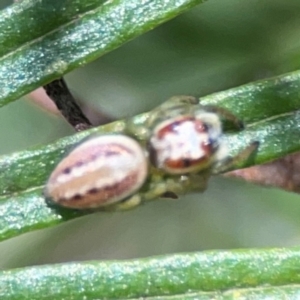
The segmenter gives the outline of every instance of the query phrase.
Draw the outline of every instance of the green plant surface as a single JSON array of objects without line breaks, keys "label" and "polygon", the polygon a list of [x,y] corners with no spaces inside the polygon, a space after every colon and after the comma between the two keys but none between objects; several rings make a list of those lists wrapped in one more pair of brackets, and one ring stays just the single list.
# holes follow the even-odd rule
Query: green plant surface
[{"label": "green plant surface", "polygon": [[215,251],[190,254],[180,254],[128,261],[86,262],[34,267],[0,272],[0,299],[75,299],[146,299],[151,298],[160,299],[216,299],[220,300],[231,299],[268,299],[288,299],[284,297],[299,295],[300,273],[300,253],[299,248],[288,250],[282,249]]},{"label": "green plant surface", "polygon": [[150,1],[128,0],[107,1],[85,0],[70,1],[66,0],[24,0],[0,12],[0,38],[1,42],[0,59],[0,107],[72,70],[87,63],[116,48],[135,37],[150,30],[196,5],[202,2],[202,0],[158,0]]},{"label": "green plant surface", "polygon": [[[248,166],[257,163],[263,163],[300,150],[299,136],[300,132],[299,126],[300,116],[297,110],[300,106],[300,72],[295,72],[278,77],[256,82],[226,91],[214,94],[200,99],[201,103],[206,104],[211,103],[226,107],[242,119],[246,119],[246,129],[239,132],[225,132],[225,138],[232,155],[242,150],[252,141],[259,141],[260,145],[257,154],[238,167]],[[0,239],[5,239],[22,233],[56,224],[82,215],[86,213],[48,207],[42,194],[43,187],[51,171],[67,151],[85,136],[93,132],[122,132],[127,130],[127,121],[118,121],[113,123],[58,140],[56,143],[0,157],[0,187],[2,196],[0,202]],[[133,123],[137,126],[147,121],[148,113],[133,118]],[[155,199],[156,195],[150,196],[148,200]],[[184,192],[191,191],[188,186]],[[269,107],[272,107],[271,114]]]}]

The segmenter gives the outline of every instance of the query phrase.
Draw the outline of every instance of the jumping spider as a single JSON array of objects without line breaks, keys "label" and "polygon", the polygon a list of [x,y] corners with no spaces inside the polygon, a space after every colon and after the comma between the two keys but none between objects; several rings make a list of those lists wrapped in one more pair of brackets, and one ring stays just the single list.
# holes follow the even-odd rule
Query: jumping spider
[{"label": "jumping spider", "polygon": [[[239,130],[243,129],[243,123],[230,112],[222,108],[200,104],[196,98],[189,96],[177,96],[170,99],[149,113],[149,118],[138,127],[129,120],[127,124],[128,132],[112,135],[98,135],[83,141],[65,157],[52,173],[46,185],[46,196],[62,206],[79,209],[101,208],[106,209],[127,209],[135,206],[144,201],[159,197],[166,197],[173,198],[187,190],[196,190],[205,191],[210,175],[220,173],[230,169],[237,162],[245,160],[258,146],[257,142],[251,143],[235,157],[230,156],[223,138],[221,117],[229,121]],[[139,136],[141,144],[128,136]],[[140,129],[144,135],[139,134]]]}]

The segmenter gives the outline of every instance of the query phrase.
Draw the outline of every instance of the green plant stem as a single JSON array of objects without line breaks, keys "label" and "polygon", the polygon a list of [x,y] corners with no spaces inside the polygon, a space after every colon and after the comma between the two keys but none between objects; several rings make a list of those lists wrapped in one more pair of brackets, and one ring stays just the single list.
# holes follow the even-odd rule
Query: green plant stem
[{"label": "green plant stem", "polygon": [[235,299],[243,296],[256,297],[246,299],[268,299],[272,295],[299,295],[300,277],[300,249],[288,249],[217,251],[189,254],[182,254],[165,256],[129,261],[95,262],[85,262],[27,268],[0,272],[0,299],[41,299],[131,299],[166,296],[170,299],[190,299],[196,295],[196,299],[208,299],[212,296],[217,296],[217,299]]},{"label": "green plant stem", "polygon": [[0,107],[41,86],[46,84],[78,67],[90,62],[145,32],[150,30],[194,6],[203,2],[203,0],[154,0],[150,1],[130,0],[100,1],[92,0],[23,0],[0,12],[0,37],[1,43],[0,56]]}]

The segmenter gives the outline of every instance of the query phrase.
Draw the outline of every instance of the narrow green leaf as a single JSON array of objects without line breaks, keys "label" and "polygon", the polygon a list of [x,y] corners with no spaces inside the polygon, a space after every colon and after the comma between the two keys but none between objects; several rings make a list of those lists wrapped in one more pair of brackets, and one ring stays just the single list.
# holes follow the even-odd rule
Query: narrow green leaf
[{"label": "narrow green leaf", "polygon": [[80,15],[95,9],[103,4],[107,0],[89,0],[83,1],[73,0],[72,2],[61,0],[63,1],[43,0],[24,0],[0,12],[0,38],[1,42],[0,57],[35,39],[40,37],[57,28],[71,22]]},{"label": "narrow green leaf", "polygon": [[3,43],[3,47],[0,51],[0,68],[0,107],[68,72],[91,61],[116,48],[128,41],[172,18],[203,1],[204,0],[155,0],[151,1],[129,0],[117,0],[113,1],[93,0],[24,0],[0,12],[0,38]]},{"label": "narrow green leaf", "polygon": [[[256,156],[245,162],[242,166],[266,162],[300,150],[300,115],[298,111],[300,107],[300,71],[278,77],[253,83],[202,98],[200,102],[206,104],[211,103],[226,107],[246,121],[246,129],[240,132],[225,132],[225,138],[232,155],[243,149],[252,141],[259,141],[260,145]],[[50,226],[84,214],[70,210],[56,209],[48,207],[42,195],[42,189],[51,171],[67,150],[91,132],[122,132],[127,130],[126,121],[119,121],[114,123],[77,134],[60,140],[53,144],[11,154],[0,157],[0,218],[0,240],[21,234],[32,230]],[[148,113],[133,118],[133,122],[137,125],[143,124],[147,121]],[[150,200],[156,196],[150,196],[146,200]]]},{"label": "narrow green leaf", "polygon": [[48,207],[45,202],[42,192],[43,192],[41,188],[37,188],[37,189],[27,192],[20,193],[19,195],[12,195],[6,200],[0,200],[0,241],[12,237],[17,236],[23,233],[51,226],[76,217],[84,215],[73,210],[63,209],[56,209]]},{"label": "narrow green leaf", "polygon": [[209,104],[219,105],[235,112],[236,115],[246,123],[252,123],[283,114],[287,114],[299,110],[300,96],[300,71],[297,71],[269,79],[258,81],[225,91],[212,94],[203,98],[202,103]]},{"label": "narrow green leaf", "polygon": [[6,299],[78,299],[147,299],[152,296],[156,299],[181,299],[213,299],[237,299],[248,296],[248,299],[284,299],[288,295],[299,296],[300,278],[300,250],[296,248],[290,250],[284,249],[219,251],[190,254],[173,255],[129,261],[93,262],[70,263],[58,265],[34,267],[0,272],[0,299]]}]

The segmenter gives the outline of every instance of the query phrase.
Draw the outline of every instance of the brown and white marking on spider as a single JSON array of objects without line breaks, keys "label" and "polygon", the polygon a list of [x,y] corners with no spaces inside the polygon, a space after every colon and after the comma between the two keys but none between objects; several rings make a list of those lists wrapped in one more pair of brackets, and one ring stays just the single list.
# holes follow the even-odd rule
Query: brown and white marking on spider
[{"label": "brown and white marking on spider", "polygon": [[150,159],[153,165],[171,174],[182,174],[201,170],[209,167],[215,159],[218,151],[222,148],[223,155],[224,157],[224,148],[220,140],[222,133],[222,129],[220,120],[217,114],[200,110],[193,114],[182,115],[164,120],[155,127],[149,141],[149,145]]},{"label": "brown and white marking on spider", "polygon": [[138,143],[133,139],[127,136],[117,135],[99,135],[86,140],[70,152],[56,167],[50,176],[45,189],[45,195],[53,201],[61,206],[78,209],[86,209],[99,207],[108,205],[122,200],[134,193],[142,186],[146,179],[148,170],[147,161],[144,151]]}]

